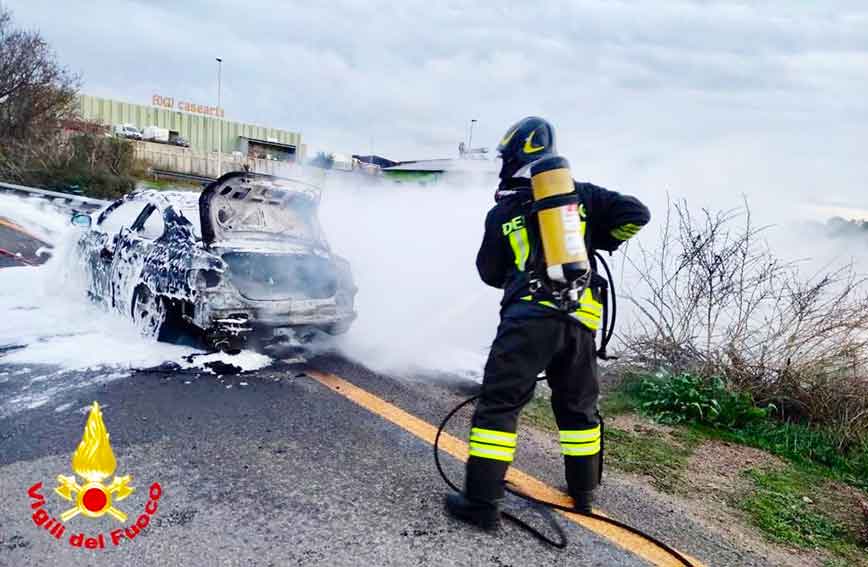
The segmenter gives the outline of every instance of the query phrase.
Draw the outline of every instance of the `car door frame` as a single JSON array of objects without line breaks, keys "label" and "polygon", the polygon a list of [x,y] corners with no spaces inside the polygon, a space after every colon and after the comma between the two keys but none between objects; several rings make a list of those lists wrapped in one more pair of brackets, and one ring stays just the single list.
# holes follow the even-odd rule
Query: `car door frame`
[{"label": "car door frame", "polygon": [[[154,243],[166,233],[164,210],[155,202],[142,199],[144,206],[130,227],[121,229],[119,240],[116,244],[112,263],[111,274],[112,293],[111,298],[113,307],[125,315],[130,315],[132,307],[133,295],[138,285],[144,281],[143,270],[147,259],[154,247]],[[146,238],[141,233],[145,223],[151,215],[157,213],[163,220],[163,233],[156,238]]]},{"label": "car door frame", "polygon": [[93,298],[111,305],[111,273],[116,243],[116,236],[119,240],[120,230],[115,233],[110,233],[103,228],[102,224],[109,216],[124,204],[132,201],[127,196],[113,202],[99,213],[93,226],[84,239],[80,243],[80,251],[84,260],[88,264],[90,276],[89,281],[89,292]]}]

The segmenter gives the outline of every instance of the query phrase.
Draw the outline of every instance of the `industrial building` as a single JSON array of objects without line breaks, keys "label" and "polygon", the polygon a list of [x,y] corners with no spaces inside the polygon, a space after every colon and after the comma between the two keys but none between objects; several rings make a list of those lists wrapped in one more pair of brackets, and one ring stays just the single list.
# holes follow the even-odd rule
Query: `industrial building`
[{"label": "industrial building", "polygon": [[78,102],[81,119],[100,123],[106,126],[121,124],[131,124],[141,130],[150,126],[164,128],[189,142],[191,151],[200,154],[218,151],[221,130],[222,131],[222,153],[240,152],[244,157],[273,160],[304,160],[305,154],[301,133],[221,119],[224,110],[180,101],[176,105],[174,98],[153,95],[151,105],[138,104],[80,94]]}]

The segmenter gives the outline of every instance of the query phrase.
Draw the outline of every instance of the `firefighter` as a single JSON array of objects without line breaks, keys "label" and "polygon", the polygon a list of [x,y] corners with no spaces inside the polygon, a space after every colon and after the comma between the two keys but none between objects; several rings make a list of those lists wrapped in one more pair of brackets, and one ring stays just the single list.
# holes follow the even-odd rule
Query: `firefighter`
[{"label": "firefighter", "polygon": [[538,376],[544,371],[552,391],[551,404],[558,425],[567,486],[577,511],[590,513],[594,493],[602,476],[602,426],[597,407],[599,391],[596,358],[595,332],[600,328],[606,280],[595,273],[593,250],[614,251],[650,221],[649,211],[639,200],[587,183],[572,182],[578,201],[580,228],[590,260],[590,282],[576,302],[565,301],[558,284],[548,279],[529,175],[532,165],[555,154],[555,137],[552,125],[539,117],[526,117],[508,130],[497,148],[503,163],[494,206],[486,216],[484,237],[477,258],[477,269],[484,284],[505,290],[501,305],[501,319],[485,368],[481,394],[471,424],[464,493],[448,495],[445,506],[451,515],[489,530],[498,524],[499,504],[504,495],[504,479],[517,447],[517,421],[521,410],[532,398]]}]

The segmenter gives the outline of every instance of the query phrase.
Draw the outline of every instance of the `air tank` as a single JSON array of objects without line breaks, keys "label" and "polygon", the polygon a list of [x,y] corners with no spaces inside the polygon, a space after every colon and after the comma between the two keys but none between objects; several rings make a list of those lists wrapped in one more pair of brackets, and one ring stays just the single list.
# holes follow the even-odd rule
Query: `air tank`
[{"label": "air tank", "polygon": [[[557,200],[551,200],[556,206],[542,208],[537,213],[548,276],[551,280],[565,284],[571,283],[586,273],[590,267],[579,210],[579,204],[575,201],[557,205]],[[531,167],[531,181],[534,200],[536,204],[545,199],[556,197],[574,192],[574,185],[568,162],[564,157],[552,156],[540,160]]]}]

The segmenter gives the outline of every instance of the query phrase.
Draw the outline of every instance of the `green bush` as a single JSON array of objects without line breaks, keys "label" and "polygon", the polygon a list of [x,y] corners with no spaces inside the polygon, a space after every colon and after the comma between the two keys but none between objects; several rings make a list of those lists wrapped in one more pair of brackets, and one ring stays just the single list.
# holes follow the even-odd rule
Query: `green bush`
[{"label": "green bush", "polygon": [[26,171],[21,181],[25,184],[31,184],[54,190],[64,191],[76,186],[83,196],[101,199],[113,199],[132,191],[137,183],[132,175],[135,166],[133,147],[127,140],[90,134],[79,134],[70,138],[64,157],[52,163],[44,164],[40,163]]},{"label": "green bush", "polygon": [[641,409],[659,421],[672,424],[692,422],[730,429],[735,429],[767,420],[775,409],[773,405],[763,408],[757,407],[749,394],[729,390],[723,380],[717,377],[707,379],[687,373],[673,374],[660,372],[640,380],[636,388],[636,394],[640,401]]}]

